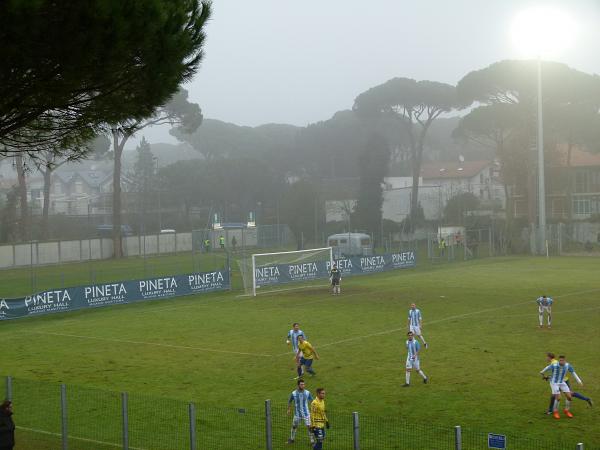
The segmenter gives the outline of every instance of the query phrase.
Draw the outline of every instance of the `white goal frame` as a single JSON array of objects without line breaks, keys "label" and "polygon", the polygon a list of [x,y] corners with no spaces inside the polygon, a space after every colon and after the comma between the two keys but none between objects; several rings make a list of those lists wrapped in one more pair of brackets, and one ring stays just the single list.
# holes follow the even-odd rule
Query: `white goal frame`
[{"label": "white goal frame", "polygon": [[297,254],[325,250],[329,250],[329,258],[330,266],[334,263],[333,255],[333,251],[332,247],[324,247],[322,248],[316,248],[301,250],[282,252],[261,253],[257,254],[252,254],[252,294],[255,298],[256,294],[256,270],[255,272],[256,264],[256,257],[259,256],[283,255],[288,254]]}]

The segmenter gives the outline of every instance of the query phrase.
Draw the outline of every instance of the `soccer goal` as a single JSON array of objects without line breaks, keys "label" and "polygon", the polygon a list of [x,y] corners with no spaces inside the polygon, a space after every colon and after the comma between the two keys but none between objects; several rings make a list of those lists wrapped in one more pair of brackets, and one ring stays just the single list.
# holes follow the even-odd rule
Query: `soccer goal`
[{"label": "soccer goal", "polygon": [[255,296],[259,293],[271,292],[279,290],[283,290],[280,285],[285,284],[289,285],[287,289],[300,288],[310,286],[310,281],[317,281],[327,279],[333,262],[333,254],[331,247],[284,252],[254,254],[249,258],[238,260],[246,294]]}]

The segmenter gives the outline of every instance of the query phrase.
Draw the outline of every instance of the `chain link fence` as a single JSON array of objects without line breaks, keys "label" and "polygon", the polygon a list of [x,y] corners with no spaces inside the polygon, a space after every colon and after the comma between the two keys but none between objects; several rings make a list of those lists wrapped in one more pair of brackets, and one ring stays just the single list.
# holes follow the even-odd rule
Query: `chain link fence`
[{"label": "chain link fence", "polygon": [[[267,399],[263,405],[250,408],[216,407],[141,394],[119,393],[79,386],[70,386],[6,377],[6,397],[14,402],[17,430],[17,448],[43,450],[103,450],[107,449],[142,450],[209,450],[253,449],[281,450],[289,447],[286,442],[290,436],[292,417],[288,416],[286,404],[273,404]],[[411,423],[399,417],[373,415],[328,410],[327,415],[332,427],[328,429],[324,448],[331,450],[479,450],[487,447],[489,434],[467,428]],[[515,434],[505,434],[508,449],[523,450],[553,450],[584,449],[582,444],[534,439]],[[295,437],[298,448],[309,448],[309,432],[301,423]],[[600,448],[585,447],[589,450],[600,450]]]}]

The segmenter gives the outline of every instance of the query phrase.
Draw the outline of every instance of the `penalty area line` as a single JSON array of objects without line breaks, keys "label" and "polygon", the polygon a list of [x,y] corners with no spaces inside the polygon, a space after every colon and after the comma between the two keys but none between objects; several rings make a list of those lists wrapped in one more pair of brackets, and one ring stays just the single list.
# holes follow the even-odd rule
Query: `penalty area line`
[{"label": "penalty area line", "polygon": [[255,353],[233,351],[200,347],[187,346],[172,344],[168,344],[151,342],[127,340],[81,335],[52,332],[41,332],[31,331],[22,333],[27,334],[33,334],[46,335],[84,339],[119,343],[128,344],[154,346],[190,350],[195,350],[208,352],[240,355],[249,356],[271,357],[274,355]]},{"label": "penalty area line", "polygon": [[[277,293],[298,290],[326,287],[330,285],[328,284],[314,284],[316,285],[311,285],[295,287],[280,289],[264,292],[258,293],[262,296],[267,296],[270,294],[275,294]],[[251,294],[241,294],[236,296],[236,298],[245,297],[255,297]]]},{"label": "penalty area line", "polygon": [[[440,319],[430,321],[428,324],[436,324],[457,319],[460,319],[488,312],[491,312],[514,307],[521,306],[532,303],[531,299],[527,301],[493,308],[489,308],[481,310],[447,317]],[[328,343],[318,346],[319,349],[348,342],[394,333],[399,331],[406,330],[406,326],[403,327],[372,333],[366,335],[356,336]],[[590,289],[592,290],[578,291],[555,296],[556,298],[560,298],[600,291],[600,289]],[[279,357],[287,355],[289,353],[282,353],[275,356]]]},{"label": "penalty area line", "polygon": [[[68,435],[68,439],[71,439],[86,442],[114,447],[121,448],[122,444],[86,438]],[[61,437],[62,435],[61,433],[51,432],[43,430],[31,428],[20,426],[16,426],[17,429],[51,436]],[[134,450],[146,450],[145,448],[129,446],[128,448]]]}]

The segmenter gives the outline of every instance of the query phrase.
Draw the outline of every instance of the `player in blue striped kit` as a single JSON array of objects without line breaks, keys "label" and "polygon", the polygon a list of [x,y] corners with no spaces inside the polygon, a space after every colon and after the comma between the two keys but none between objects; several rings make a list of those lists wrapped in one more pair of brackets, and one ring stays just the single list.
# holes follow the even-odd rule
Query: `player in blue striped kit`
[{"label": "player in blue striped kit", "polygon": [[552,316],[552,309],[553,299],[544,295],[537,298],[536,302],[538,306],[539,322],[539,327],[542,328],[543,324],[544,312],[547,316],[547,320],[548,328],[551,328]]},{"label": "player in blue striped kit", "polygon": [[414,369],[423,377],[423,381],[426,385],[429,380],[428,378],[420,368],[420,362],[419,357],[420,345],[418,341],[414,339],[414,333],[410,331],[407,333],[408,339],[406,342],[406,347],[408,351],[406,362],[406,381],[403,387],[408,387],[410,384],[410,377],[412,369]]},{"label": "player in blue striped kit", "polygon": [[414,333],[414,335],[420,338],[426,348],[428,348],[428,345],[423,336],[421,331],[422,325],[422,315],[420,310],[416,308],[416,304],[412,302],[408,315],[408,323],[409,331]]},{"label": "player in blue striped kit", "polygon": [[293,323],[293,328],[289,330],[286,341],[287,345],[292,345],[294,355],[296,355],[298,351],[298,338],[300,335],[306,337],[303,331],[299,327],[299,323]]},{"label": "player in blue striped kit", "polygon": [[286,344],[292,346],[294,357],[294,363],[296,370],[298,367],[296,359],[296,356],[298,352],[298,337],[301,336],[306,337],[304,333],[300,328],[299,323],[295,322],[292,326],[287,335],[286,340]]},{"label": "player in blue striped kit", "polygon": [[[570,364],[566,362],[565,356],[560,355],[557,363],[553,363],[545,367],[540,373],[545,380],[549,380],[552,393],[555,397],[553,417],[560,420],[560,415],[558,411],[561,392],[564,393],[566,398],[564,412],[567,417],[571,418],[574,416],[570,411],[570,404],[572,399],[571,390],[565,381],[567,374],[571,374],[578,384],[583,385],[583,383]],[[551,371],[550,376],[546,376],[546,372]]]},{"label": "player in blue striped kit", "polygon": [[311,393],[305,389],[305,383],[303,379],[299,379],[297,383],[297,389],[292,392],[289,398],[287,414],[290,415],[292,410],[292,404],[293,402],[294,414],[290,436],[287,442],[289,444],[294,443],[297,429],[299,424],[303,421],[307,429],[309,438],[312,446],[314,443],[314,438],[310,429],[311,425],[310,414],[310,405],[313,399]]},{"label": "player in blue striped kit", "polygon": [[[564,380],[567,385],[571,391],[572,398],[576,398],[587,402],[590,407],[593,407],[593,402],[591,398],[587,397],[580,393],[572,390],[569,379],[569,375],[567,374]],[[546,354],[546,359],[549,365],[554,364],[559,362],[555,357],[555,353],[550,352]],[[550,415],[553,414],[554,409],[554,405],[555,399],[554,394],[551,394],[550,404],[546,414]]]}]

